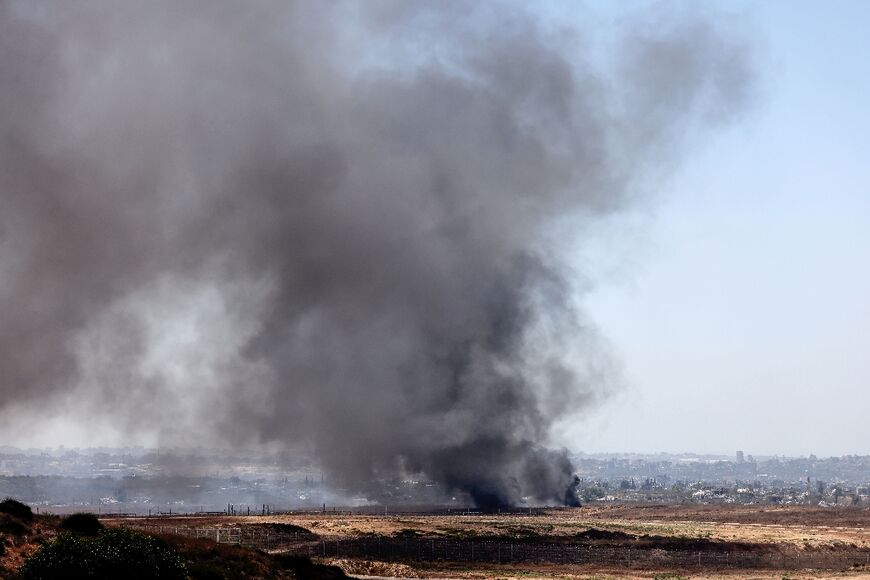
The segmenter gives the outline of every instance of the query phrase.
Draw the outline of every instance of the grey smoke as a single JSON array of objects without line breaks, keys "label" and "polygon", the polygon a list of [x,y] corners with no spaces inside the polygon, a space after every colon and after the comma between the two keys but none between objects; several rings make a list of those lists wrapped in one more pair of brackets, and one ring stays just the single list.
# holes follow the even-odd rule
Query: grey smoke
[{"label": "grey smoke", "polygon": [[727,122],[744,107],[752,81],[745,45],[708,21],[683,15],[629,23],[597,53],[588,44],[589,32],[555,29],[512,4],[163,1],[133,3],[4,1],[0,3],[0,400],[5,416],[70,406],[70,412],[117,416],[131,431],[152,430],[171,438],[200,433],[224,443],[308,443],[334,477],[356,483],[403,473],[423,473],[488,505],[571,501],[572,467],[565,453],[548,449],[552,427],[593,403],[607,389],[612,363],[576,303],[577,287],[565,265],[565,239],[581,238],[588,224],[621,209],[668,171],[707,128]]}]

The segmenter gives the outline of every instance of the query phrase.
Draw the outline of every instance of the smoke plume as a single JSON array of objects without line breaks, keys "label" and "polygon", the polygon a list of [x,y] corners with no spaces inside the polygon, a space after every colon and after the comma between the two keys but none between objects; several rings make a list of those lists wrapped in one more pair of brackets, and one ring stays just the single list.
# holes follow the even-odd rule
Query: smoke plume
[{"label": "smoke plume", "polygon": [[169,440],[213,440],[222,444],[305,443],[340,481],[361,482],[403,473],[422,473],[487,505],[572,502],[573,469],[565,453],[548,449],[552,428],[604,394],[612,364],[582,313],[563,249],[592,223],[625,207],[677,163],[687,144],[741,110],[751,83],[745,46],[706,20],[675,14],[626,22],[611,36],[557,26],[508,3],[151,1],[139,3],[9,0],[0,2],[0,407],[5,417],[50,411],[114,417],[131,432],[154,431]]}]

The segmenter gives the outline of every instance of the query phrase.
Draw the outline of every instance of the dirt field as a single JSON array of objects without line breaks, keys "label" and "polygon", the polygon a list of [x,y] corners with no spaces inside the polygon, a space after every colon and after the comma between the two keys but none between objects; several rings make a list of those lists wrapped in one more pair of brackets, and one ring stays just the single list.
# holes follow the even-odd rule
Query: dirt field
[{"label": "dirt field", "polygon": [[[419,514],[375,515],[308,513],[242,517],[136,518],[128,523],[201,528],[235,528],[276,530],[298,526],[315,536],[307,550],[342,565],[348,573],[392,577],[459,578],[563,578],[632,579],[637,578],[756,579],[870,578],[870,567],[864,564],[863,554],[870,551],[870,509],[801,507],[624,505],[552,510],[530,514]],[[739,569],[741,554],[763,556],[771,564]],[[806,568],[836,568],[837,557],[853,554],[841,572],[811,570]],[[573,557],[552,557],[553,552],[534,551],[542,547],[553,549],[575,550]],[[659,552],[668,556],[660,561],[652,557]],[[371,557],[375,540],[379,551]],[[507,564],[506,549],[510,545],[510,560]]]},{"label": "dirt field", "polygon": [[228,526],[273,523],[298,525],[326,538],[374,534],[387,536],[412,532],[427,536],[476,537],[494,536],[522,538],[532,535],[551,537],[568,537],[592,528],[638,534],[654,534],[672,537],[717,539],[758,543],[789,543],[801,546],[835,546],[842,543],[870,548],[870,508],[824,508],[800,506],[775,507],[765,506],[716,506],[616,505],[554,510],[532,515],[473,514],[469,515],[360,515],[308,513],[280,515],[191,518],[157,518],[136,520],[155,523],[175,522],[173,525]]}]

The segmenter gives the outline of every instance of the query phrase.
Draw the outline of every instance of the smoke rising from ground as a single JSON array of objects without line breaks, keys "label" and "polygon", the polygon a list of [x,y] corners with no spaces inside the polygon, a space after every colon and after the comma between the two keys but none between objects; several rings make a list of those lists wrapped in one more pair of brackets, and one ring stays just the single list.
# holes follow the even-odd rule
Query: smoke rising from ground
[{"label": "smoke rising from ground", "polygon": [[744,106],[750,78],[745,48],[708,22],[684,16],[632,22],[595,57],[583,31],[555,30],[512,5],[444,3],[209,2],[0,2],[0,400],[6,417],[61,408],[95,417],[111,414],[131,432],[156,431],[167,440],[307,443],[336,478],[352,482],[418,471],[471,495],[482,505],[571,501],[572,466],[564,453],[547,449],[552,426],[590,405],[606,391],[611,363],[581,311],[560,249],[594,220],[619,210],[678,160],[684,147],[706,128],[726,122]]}]

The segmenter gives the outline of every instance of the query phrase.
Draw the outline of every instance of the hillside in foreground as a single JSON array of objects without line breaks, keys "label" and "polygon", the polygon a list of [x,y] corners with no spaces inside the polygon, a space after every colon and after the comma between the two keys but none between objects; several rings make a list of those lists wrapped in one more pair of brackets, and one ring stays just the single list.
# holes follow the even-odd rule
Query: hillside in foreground
[{"label": "hillside in foreground", "polygon": [[[242,547],[223,544],[204,538],[190,538],[172,534],[151,534],[119,528],[106,528],[91,514],[83,514],[62,518],[58,516],[33,514],[27,506],[13,500],[0,501],[0,579],[111,577],[123,576],[129,579],[175,577],[199,580],[255,578],[331,580],[348,578],[339,568],[315,563],[306,557],[272,554]],[[151,573],[149,566],[162,571]]]}]

